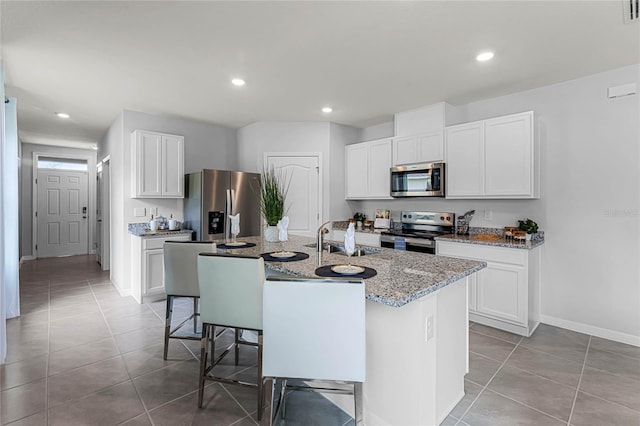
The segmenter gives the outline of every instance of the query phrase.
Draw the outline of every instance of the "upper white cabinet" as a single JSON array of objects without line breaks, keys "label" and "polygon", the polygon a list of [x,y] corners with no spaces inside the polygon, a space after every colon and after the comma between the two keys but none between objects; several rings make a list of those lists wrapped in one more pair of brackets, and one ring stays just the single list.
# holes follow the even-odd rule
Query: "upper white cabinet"
[{"label": "upper white cabinet", "polygon": [[429,133],[411,136],[397,137],[393,139],[393,160],[394,165],[399,165],[415,163],[421,163],[440,162],[444,160],[444,139],[442,131],[438,131]]},{"label": "upper white cabinet", "polygon": [[345,146],[345,158],[346,174],[345,191],[347,199],[390,199],[390,169],[392,165],[392,154],[391,139],[381,139],[373,141]]},{"label": "upper white cabinet", "polygon": [[140,130],[131,133],[132,155],[132,198],[184,198],[184,137]]},{"label": "upper white cabinet", "polygon": [[443,132],[445,124],[445,111],[449,106],[443,102],[433,105],[395,114],[394,123],[395,136],[393,140],[393,165],[432,162],[439,162],[444,160],[444,141]]},{"label": "upper white cabinet", "polygon": [[446,128],[446,154],[447,163],[446,190],[447,198],[539,198],[539,191],[537,165],[538,157],[537,146],[533,133],[533,111],[453,126]]}]

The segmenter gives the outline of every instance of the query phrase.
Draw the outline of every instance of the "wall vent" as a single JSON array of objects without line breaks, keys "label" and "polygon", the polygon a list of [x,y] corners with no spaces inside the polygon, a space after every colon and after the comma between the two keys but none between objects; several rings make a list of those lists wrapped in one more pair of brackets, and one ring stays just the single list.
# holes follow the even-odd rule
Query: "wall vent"
[{"label": "wall vent", "polygon": [[622,0],[623,4],[624,20],[625,23],[639,22],[640,18],[639,12],[640,8],[640,0]]}]

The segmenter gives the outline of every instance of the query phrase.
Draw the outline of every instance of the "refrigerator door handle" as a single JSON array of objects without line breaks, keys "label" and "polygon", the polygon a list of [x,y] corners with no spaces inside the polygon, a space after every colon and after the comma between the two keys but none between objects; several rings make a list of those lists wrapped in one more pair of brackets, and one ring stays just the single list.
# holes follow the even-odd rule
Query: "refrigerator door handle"
[{"label": "refrigerator door handle", "polygon": [[227,189],[226,192],[225,224],[225,238],[228,240],[230,237],[230,225],[226,222],[229,220],[229,216],[232,215],[232,198],[231,191],[233,190]]}]

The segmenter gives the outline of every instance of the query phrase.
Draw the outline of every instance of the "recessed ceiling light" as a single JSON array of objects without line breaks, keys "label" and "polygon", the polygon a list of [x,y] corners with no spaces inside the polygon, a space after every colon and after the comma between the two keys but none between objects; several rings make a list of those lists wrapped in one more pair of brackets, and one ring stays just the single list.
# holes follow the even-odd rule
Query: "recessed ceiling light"
[{"label": "recessed ceiling light", "polygon": [[236,86],[243,86],[245,85],[245,81],[243,79],[237,78],[235,78],[231,80],[231,83]]},{"label": "recessed ceiling light", "polygon": [[477,61],[484,62],[490,60],[494,57],[494,53],[490,51],[486,51],[479,54],[476,56]]},{"label": "recessed ceiling light", "polygon": [[70,118],[70,115],[66,113],[61,112],[57,112],[54,114],[60,118],[66,119]]},{"label": "recessed ceiling light", "polygon": [[98,148],[95,144],[94,146],[92,146],[93,151],[94,150],[98,150]]},{"label": "recessed ceiling light", "polygon": [[323,113],[330,113],[334,110],[330,107],[323,107],[322,110]]}]

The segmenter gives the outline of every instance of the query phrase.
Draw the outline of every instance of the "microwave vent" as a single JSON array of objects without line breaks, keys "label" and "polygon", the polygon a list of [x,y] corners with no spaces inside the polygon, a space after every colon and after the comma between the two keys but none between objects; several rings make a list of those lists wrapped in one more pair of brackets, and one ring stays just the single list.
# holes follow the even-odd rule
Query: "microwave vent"
[{"label": "microwave vent", "polygon": [[624,21],[626,23],[638,22],[640,18],[639,12],[640,8],[640,0],[622,0],[623,3]]}]

